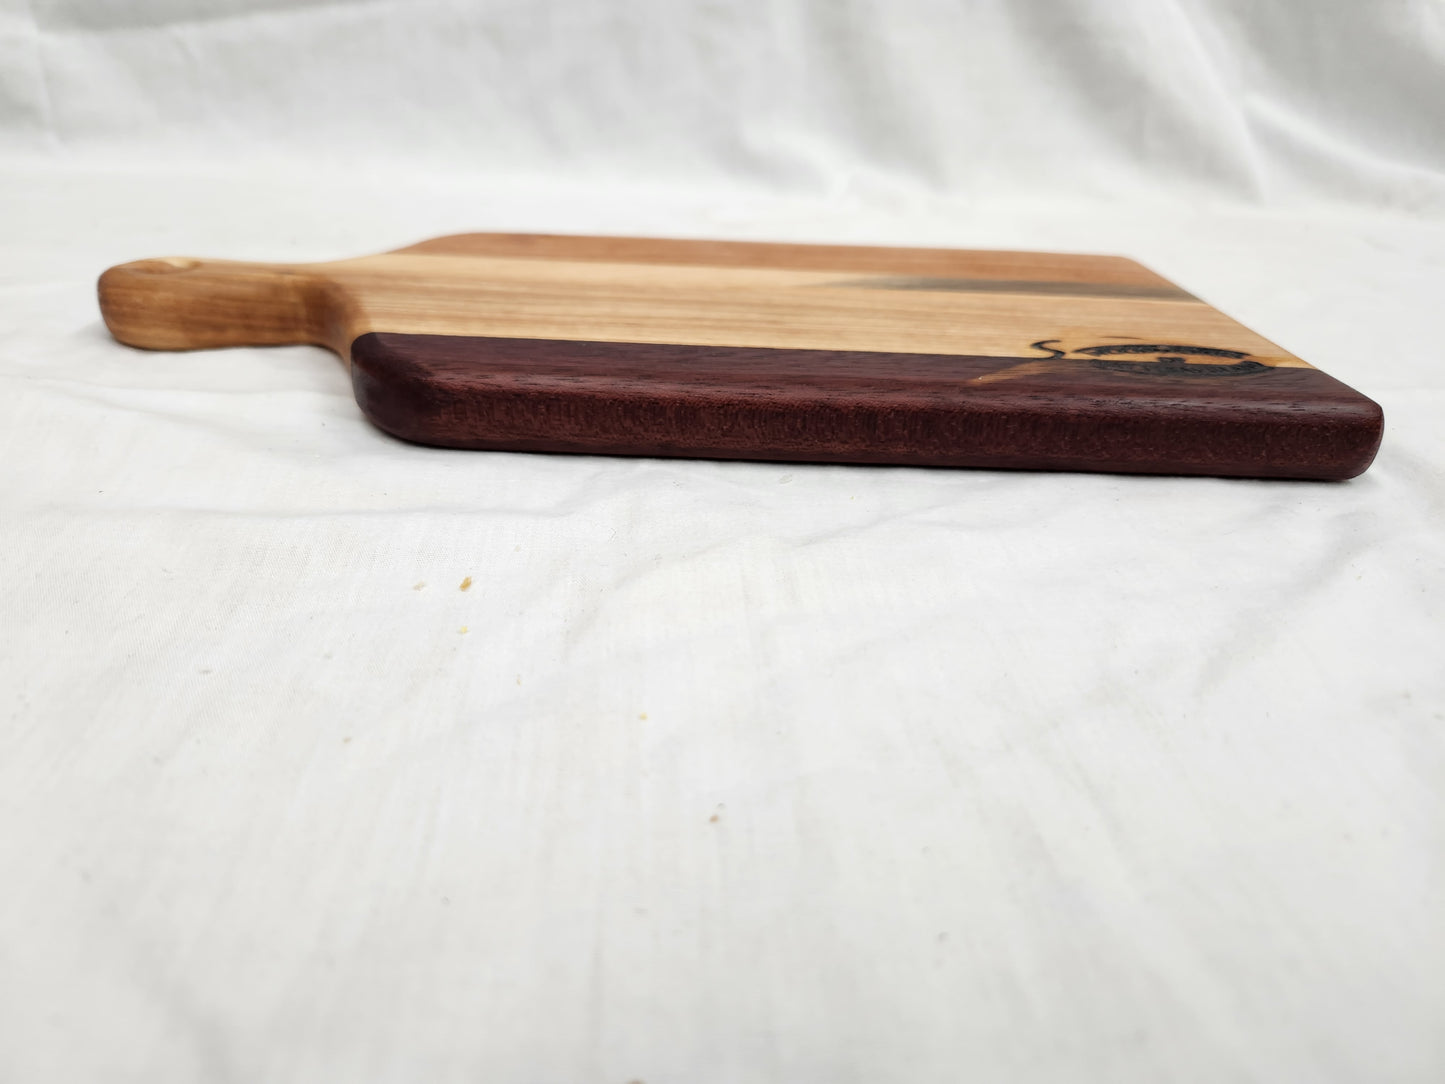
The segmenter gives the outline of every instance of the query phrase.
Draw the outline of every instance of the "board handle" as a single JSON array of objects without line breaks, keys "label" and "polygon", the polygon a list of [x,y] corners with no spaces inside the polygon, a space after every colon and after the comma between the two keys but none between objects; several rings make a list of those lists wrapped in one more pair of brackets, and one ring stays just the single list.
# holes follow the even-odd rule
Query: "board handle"
[{"label": "board handle", "polygon": [[186,350],[233,346],[315,343],[327,346],[336,323],[333,289],[302,266],[184,258],[162,258],[137,261],[113,267],[102,274],[97,287],[103,320],[116,339],[131,346],[157,350]]}]

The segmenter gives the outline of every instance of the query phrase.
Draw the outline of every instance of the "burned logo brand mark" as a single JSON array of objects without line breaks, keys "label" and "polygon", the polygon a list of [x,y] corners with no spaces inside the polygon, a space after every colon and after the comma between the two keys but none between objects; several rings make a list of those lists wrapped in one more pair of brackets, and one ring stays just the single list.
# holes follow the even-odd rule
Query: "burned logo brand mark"
[{"label": "burned logo brand mark", "polygon": [[[1070,360],[1087,361],[1092,367],[1103,370],[1148,375],[1195,377],[1224,377],[1245,375],[1267,371],[1271,367],[1253,359],[1244,352],[1192,345],[1127,343],[1092,346],[1069,351],[1057,349],[1058,339],[1037,341],[1030,346],[1050,354],[1050,360]],[[1190,362],[1189,357],[1219,358],[1221,363]],[[1143,355],[1154,357],[1151,361],[1125,360]],[[1068,358],[1069,353],[1084,356],[1080,358]]]}]

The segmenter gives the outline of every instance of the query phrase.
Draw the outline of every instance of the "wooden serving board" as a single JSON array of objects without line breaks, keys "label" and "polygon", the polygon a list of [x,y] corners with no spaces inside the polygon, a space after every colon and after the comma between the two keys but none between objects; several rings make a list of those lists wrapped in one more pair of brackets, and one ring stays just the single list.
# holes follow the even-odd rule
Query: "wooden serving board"
[{"label": "wooden serving board", "polygon": [[1378,449],[1384,419],[1378,405],[1131,260],[1107,256],[474,233],[442,238],[383,255],[318,264],[273,265],[172,258],[137,261],[107,270],[98,283],[102,313],[116,339],[135,346],[167,350],[302,342],[326,345],[349,362],[358,404],[376,426],[408,441],[459,448],[864,463],[1341,479],[1363,472]]}]

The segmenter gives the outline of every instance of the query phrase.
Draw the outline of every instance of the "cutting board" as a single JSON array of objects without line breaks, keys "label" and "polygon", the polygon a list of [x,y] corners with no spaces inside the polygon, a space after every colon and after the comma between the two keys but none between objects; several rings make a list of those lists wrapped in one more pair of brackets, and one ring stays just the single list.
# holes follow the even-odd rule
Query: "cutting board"
[{"label": "cutting board", "polygon": [[382,255],[313,264],[262,264],[180,258],[142,260],[110,269],[99,279],[100,306],[114,337],[132,346],[167,350],[296,343],[327,345],[349,363],[357,402],[376,427],[405,440],[444,447],[521,451],[1325,479],[1349,479],[1370,465],[1381,439],[1380,406],[1133,261],[1113,256],[475,233],[441,238]]}]

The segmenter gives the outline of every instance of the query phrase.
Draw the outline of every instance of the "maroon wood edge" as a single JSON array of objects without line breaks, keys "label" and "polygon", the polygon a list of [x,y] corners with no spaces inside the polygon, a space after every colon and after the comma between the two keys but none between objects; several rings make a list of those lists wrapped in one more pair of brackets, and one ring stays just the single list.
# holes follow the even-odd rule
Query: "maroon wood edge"
[{"label": "maroon wood edge", "polygon": [[1384,417],[1379,405],[1323,372],[1311,368],[1219,367],[1230,375],[1192,375],[1105,359],[978,383],[977,378],[1040,359],[669,345],[372,333],[359,337],[352,346],[354,389],[363,412],[378,428],[409,441],[452,448],[822,462],[1097,471],[1338,480],[1354,477],[1371,464],[1380,443]]}]

